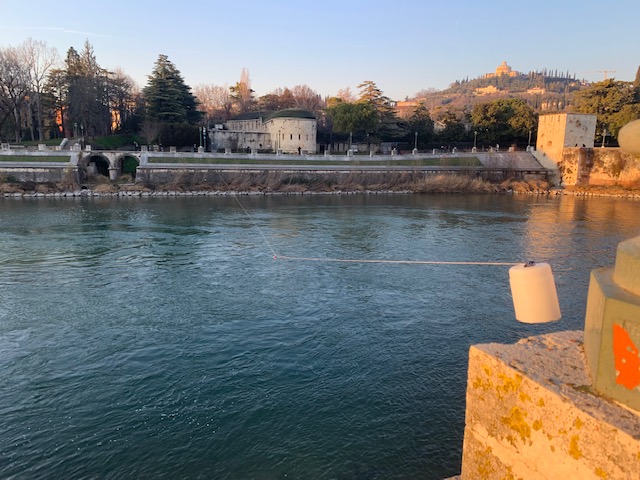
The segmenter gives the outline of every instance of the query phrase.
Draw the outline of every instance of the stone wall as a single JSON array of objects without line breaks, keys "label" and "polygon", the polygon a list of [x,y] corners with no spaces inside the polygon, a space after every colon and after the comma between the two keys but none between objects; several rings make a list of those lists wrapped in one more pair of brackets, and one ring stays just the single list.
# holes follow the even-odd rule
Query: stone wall
[{"label": "stone wall", "polygon": [[289,153],[316,153],[316,139],[317,123],[315,119],[311,119],[290,117],[277,117],[267,121],[266,125],[271,135],[272,141],[276,149]]},{"label": "stone wall", "polygon": [[21,167],[17,166],[13,167],[6,167],[2,166],[0,169],[0,181],[9,180],[24,182],[44,183],[53,182],[60,182],[72,180],[77,181],[79,180],[77,167],[67,166],[69,167],[55,167],[51,166],[33,167]]},{"label": "stone wall", "polygon": [[565,148],[558,162],[558,168],[563,185],[577,186],[600,185],[598,186],[617,185],[629,187],[634,186],[640,186],[640,158],[624,153],[618,148],[577,148]]},{"label": "stone wall", "polygon": [[582,344],[583,332],[561,332],[522,340],[514,345],[485,344],[472,347],[470,351],[462,472],[462,480],[499,479],[635,479],[640,471],[640,416],[593,392]]}]

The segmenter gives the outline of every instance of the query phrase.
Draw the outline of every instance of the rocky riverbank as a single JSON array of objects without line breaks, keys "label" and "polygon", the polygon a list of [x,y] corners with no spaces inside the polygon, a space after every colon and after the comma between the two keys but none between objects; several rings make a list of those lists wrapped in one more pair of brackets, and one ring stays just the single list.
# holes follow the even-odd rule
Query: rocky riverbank
[{"label": "rocky riverbank", "polygon": [[99,183],[82,185],[62,183],[0,182],[0,196],[17,198],[50,197],[161,197],[192,196],[220,196],[236,194],[250,195],[371,194],[452,194],[484,193],[489,194],[514,194],[596,196],[621,197],[640,199],[640,190],[614,186],[608,187],[578,187],[554,188],[544,181],[536,180],[508,180],[497,183],[467,176],[445,175],[438,175],[418,180],[389,182],[371,184],[349,181],[339,184],[330,184],[321,182],[311,183],[248,184],[244,182],[233,182],[215,185],[203,184],[186,185],[177,183],[156,185],[145,185],[130,183]]}]

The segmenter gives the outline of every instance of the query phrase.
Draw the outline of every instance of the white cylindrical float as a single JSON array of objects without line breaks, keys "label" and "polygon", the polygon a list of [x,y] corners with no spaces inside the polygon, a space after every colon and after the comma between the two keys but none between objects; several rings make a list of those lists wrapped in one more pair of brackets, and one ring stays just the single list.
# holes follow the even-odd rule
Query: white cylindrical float
[{"label": "white cylindrical float", "polygon": [[514,266],[509,269],[510,284],[514,305],[516,320],[525,323],[542,323],[560,320],[561,314],[555,284],[550,264],[530,262]]}]

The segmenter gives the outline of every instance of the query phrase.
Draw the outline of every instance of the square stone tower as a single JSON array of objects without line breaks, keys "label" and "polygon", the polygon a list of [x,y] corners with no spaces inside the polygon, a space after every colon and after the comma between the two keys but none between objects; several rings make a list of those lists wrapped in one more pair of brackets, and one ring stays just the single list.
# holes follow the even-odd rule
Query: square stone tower
[{"label": "square stone tower", "polygon": [[561,113],[557,114],[541,115],[539,119],[536,151],[543,152],[557,164],[562,160],[563,152],[566,147],[572,147],[593,148],[596,128],[596,114]]}]

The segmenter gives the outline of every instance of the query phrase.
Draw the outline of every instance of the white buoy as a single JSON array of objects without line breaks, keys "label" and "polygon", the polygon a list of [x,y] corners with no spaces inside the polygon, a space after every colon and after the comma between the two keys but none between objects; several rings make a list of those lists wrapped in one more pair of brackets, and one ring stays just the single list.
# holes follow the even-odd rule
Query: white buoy
[{"label": "white buoy", "polygon": [[545,263],[528,262],[530,263],[513,266],[509,270],[510,284],[513,300],[516,319],[524,323],[542,323],[560,320],[561,315],[555,283],[550,265]]}]

